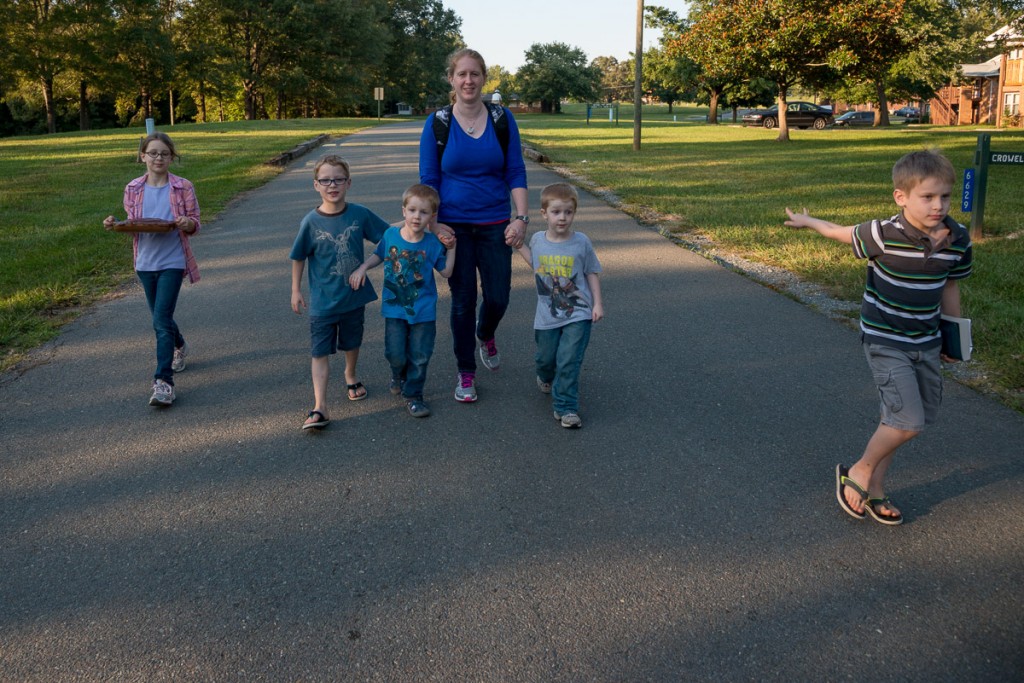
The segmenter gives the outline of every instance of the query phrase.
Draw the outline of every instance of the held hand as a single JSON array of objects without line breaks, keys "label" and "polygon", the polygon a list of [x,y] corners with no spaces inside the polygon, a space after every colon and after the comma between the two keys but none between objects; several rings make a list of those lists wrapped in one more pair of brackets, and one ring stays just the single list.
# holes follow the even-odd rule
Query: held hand
[{"label": "held hand", "polygon": [[505,243],[514,249],[518,249],[524,245],[527,227],[526,223],[521,220],[513,220],[508,226],[505,231]]},{"label": "held hand", "polygon": [[294,313],[298,315],[302,315],[302,310],[306,308],[306,305],[302,296],[301,292],[293,292],[291,298],[291,307]]},{"label": "held hand", "polygon": [[111,215],[107,217],[103,220],[103,225],[106,230],[111,230],[117,221],[115,217]]},{"label": "held hand", "polygon": [[431,220],[430,230],[447,248],[448,244],[444,241],[446,237],[450,238],[454,240],[455,233],[453,229],[446,224],[436,222],[436,217]]},{"label": "held hand", "polygon": [[452,249],[456,243],[456,239],[453,233],[438,233],[437,236],[439,240],[446,249]]},{"label": "held hand", "polygon": [[180,216],[174,221],[178,229],[186,234],[190,235],[195,232],[195,222],[190,217],[184,216]]}]

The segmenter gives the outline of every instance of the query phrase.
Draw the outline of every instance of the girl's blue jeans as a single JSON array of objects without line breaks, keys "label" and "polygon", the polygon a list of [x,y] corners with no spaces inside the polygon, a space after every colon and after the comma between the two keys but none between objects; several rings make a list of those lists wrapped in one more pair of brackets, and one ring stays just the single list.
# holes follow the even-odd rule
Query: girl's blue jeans
[{"label": "girl's blue jeans", "polygon": [[174,385],[172,365],[174,350],[183,346],[185,342],[174,319],[176,304],[183,280],[184,269],[169,269],[158,271],[137,271],[137,275],[144,289],[152,317],[152,322],[156,337],[157,366],[154,379],[161,379],[169,384]]},{"label": "girl's blue jeans", "polygon": [[[512,250],[505,242],[504,232],[508,221],[496,224],[482,225],[450,223],[458,242],[458,252],[453,272],[448,281],[451,293],[451,327],[457,367],[460,372],[476,372],[477,339],[486,340],[493,339],[497,328],[509,305],[512,265]],[[477,272],[483,300],[477,312]]]},{"label": "girl's blue jeans", "polygon": [[536,359],[536,374],[542,381],[551,383],[552,406],[555,412],[562,414],[569,411],[579,412],[579,379],[581,366],[585,351],[588,345],[592,324],[588,319],[552,329],[535,330],[535,337],[537,345]]},{"label": "girl's blue jeans", "polygon": [[422,399],[429,360],[433,352],[436,333],[436,322],[432,321],[412,324],[403,319],[385,318],[385,356],[391,367],[393,379],[402,380],[402,395],[408,399],[417,398]]}]

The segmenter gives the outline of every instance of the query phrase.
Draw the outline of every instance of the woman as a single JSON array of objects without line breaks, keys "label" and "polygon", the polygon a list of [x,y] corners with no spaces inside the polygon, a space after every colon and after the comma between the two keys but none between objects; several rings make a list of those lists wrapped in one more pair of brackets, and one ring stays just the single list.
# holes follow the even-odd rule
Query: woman
[{"label": "woman", "polygon": [[[421,182],[438,190],[441,200],[438,221],[452,227],[460,248],[449,283],[452,297],[451,326],[459,376],[454,398],[461,402],[476,402],[475,374],[477,353],[483,366],[494,371],[501,365],[494,334],[508,306],[511,284],[512,251],[523,245],[529,220],[525,163],[522,158],[519,131],[511,114],[506,108],[482,102],[482,89],[487,77],[483,57],[475,50],[463,49],[450,55],[446,74],[454,94],[453,104],[429,116],[421,135],[419,167]],[[477,272],[483,299],[477,312]],[[510,220],[510,194],[515,216]]]}]

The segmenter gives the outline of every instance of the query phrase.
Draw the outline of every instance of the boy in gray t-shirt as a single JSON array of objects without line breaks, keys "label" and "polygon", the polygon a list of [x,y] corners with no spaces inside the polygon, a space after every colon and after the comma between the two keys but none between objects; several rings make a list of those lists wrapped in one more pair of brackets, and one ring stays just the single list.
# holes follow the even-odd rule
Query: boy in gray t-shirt
[{"label": "boy in gray t-shirt", "polygon": [[576,189],[566,183],[555,183],[544,188],[541,193],[541,213],[547,224],[547,230],[533,234],[528,245],[517,250],[534,271],[538,294],[534,326],[537,345],[536,362],[537,385],[543,393],[551,393],[555,419],[565,428],[580,428],[582,423],[579,413],[578,389],[580,369],[593,324],[604,317],[599,277],[601,266],[589,238],[573,230],[572,226],[578,204]]}]

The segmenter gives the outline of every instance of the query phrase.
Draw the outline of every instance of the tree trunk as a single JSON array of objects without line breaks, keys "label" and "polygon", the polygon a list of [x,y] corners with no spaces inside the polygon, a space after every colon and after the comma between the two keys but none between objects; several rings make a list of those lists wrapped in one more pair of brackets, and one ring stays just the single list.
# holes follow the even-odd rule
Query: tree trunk
[{"label": "tree trunk", "polygon": [[49,76],[41,79],[42,88],[45,106],[47,121],[47,129],[50,134],[56,133],[56,123],[53,96],[53,78]]},{"label": "tree trunk", "polygon": [[199,100],[200,122],[205,123],[207,122],[207,113],[205,87],[205,82],[200,80],[199,87]]},{"label": "tree trunk", "polygon": [[876,127],[889,125],[889,116],[887,100],[884,84],[880,79],[874,82],[878,107],[875,118],[874,125]]},{"label": "tree trunk", "polygon": [[708,118],[708,123],[712,125],[718,125],[718,110],[719,92],[713,89],[710,93],[710,100],[709,102],[710,106]]},{"label": "tree trunk", "polygon": [[779,92],[777,100],[777,109],[779,132],[776,141],[790,141],[788,123],[786,115],[787,101],[787,88],[779,83]]},{"label": "tree trunk", "polygon": [[256,116],[256,106],[254,88],[254,82],[250,80],[243,80],[244,98],[244,107],[246,120],[255,120]]},{"label": "tree trunk", "polygon": [[89,113],[89,106],[87,88],[87,84],[85,80],[81,80],[79,91],[79,123],[81,131],[87,131],[91,129],[91,125]]},{"label": "tree trunk", "polygon": [[169,103],[170,125],[173,126],[175,125],[174,100],[174,96],[173,89],[169,89]]}]

